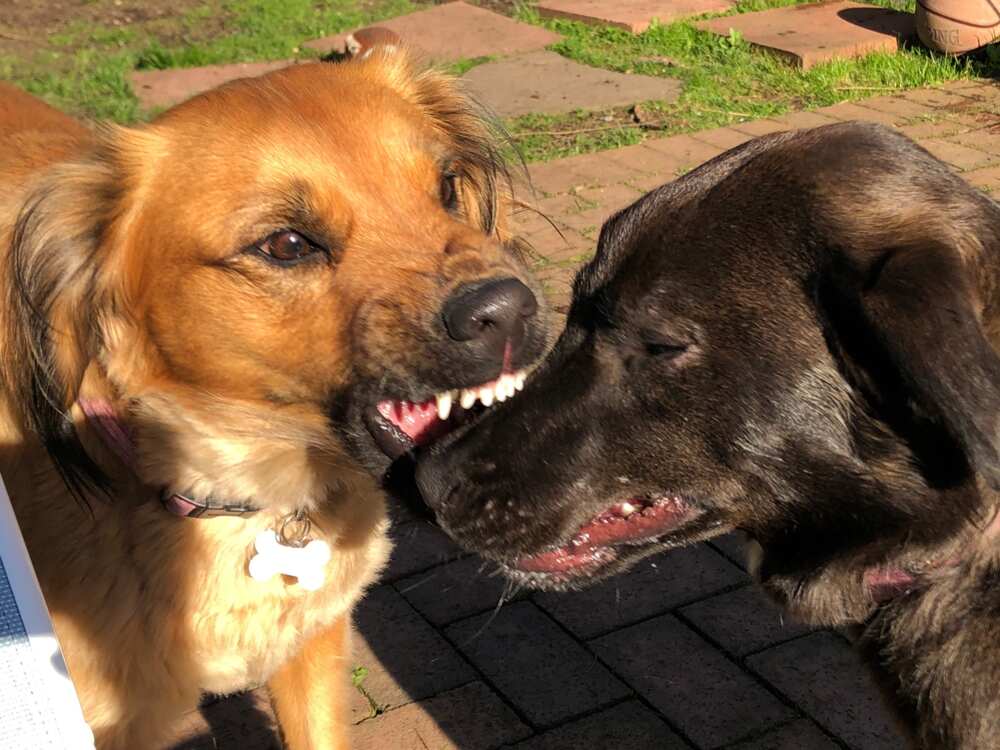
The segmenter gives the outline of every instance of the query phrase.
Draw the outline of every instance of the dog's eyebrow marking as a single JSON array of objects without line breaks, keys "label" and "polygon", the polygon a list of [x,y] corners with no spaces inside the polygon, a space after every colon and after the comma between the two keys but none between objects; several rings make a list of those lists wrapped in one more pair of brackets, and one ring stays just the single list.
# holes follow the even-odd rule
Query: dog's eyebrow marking
[{"label": "dog's eyebrow marking", "polygon": [[285,185],[269,190],[268,194],[250,202],[238,212],[238,220],[245,217],[245,221],[239,222],[245,227],[240,231],[239,249],[248,247],[270,233],[282,229],[291,229],[299,231],[312,241],[321,245],[329,251],[334,262],[339,260],[351,233],[351,221],[346,222],[345,228],[333,228],[323,216],[312,196],[312,191],[306,180],[294,179]]}]

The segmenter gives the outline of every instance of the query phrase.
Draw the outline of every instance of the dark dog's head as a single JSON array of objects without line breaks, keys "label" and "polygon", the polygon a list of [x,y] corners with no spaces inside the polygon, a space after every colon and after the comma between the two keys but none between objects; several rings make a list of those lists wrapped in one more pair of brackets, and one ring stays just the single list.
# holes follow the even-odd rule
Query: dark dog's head
[{"label": "dark dog's head", "polygon": [[468,547],[502,563],[511,574],[533,585],[562,588],[610,574],[655,551],[740,528],[750,533],[765,550],[759,573],[788,598],[806,599],[827,579],[845,576],[858,586],[842,586],[825,619],[853,616],[872,603],[860,586],[863,568],[885,563],[897,548],[910,555],[934,554],[975,513],[979,499],[975,470],[994,481],[998,473],[997,418],[1000,413],[1000,364],[984,332],[984,316],[993,315],[1000,210],[910,141],[878,126],[854,123],[758,138],[655,191],[611,219],[602,230],[597,256],[578,276],[566,331],[520,398],[446,439],[420,460],[417,481],[444,528]]}]

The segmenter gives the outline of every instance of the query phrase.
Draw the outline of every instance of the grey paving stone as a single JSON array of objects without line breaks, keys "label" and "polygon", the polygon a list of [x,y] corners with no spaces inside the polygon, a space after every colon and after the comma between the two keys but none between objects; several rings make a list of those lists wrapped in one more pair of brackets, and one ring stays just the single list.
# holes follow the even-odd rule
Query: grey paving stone
[{"label": "grey paving stone", "polygon": [[626,696],[631,692],[603,666],[584,647],[569,636],[531,602],[516,602],[505,607],[495,616],[488,614],[475,617],[450,626],[445,631],[447,636],[512,704],[535,726],[552,726],[606,705]]},{"label": "grey paving stone", "polygon": [[801,719],[754,739],[732,745],[726,750],[839,750],[840,746],[825,735],[811,722],[805,719]]},{"label": "grey paving stone", "polygon": [[[404,42],[431,61],[444,62],[490,56],[507,55],[528,50],[541,49],[560,40],[560,36],[541,27],[519,22],[497,13],[462,2],[446,2],[426,9],[373,24],[391,30],[400,36]],[[344,51],[347,32],[307,42],[303,45],[325,52]]]},{"label": "grey paving stone", "polygon": [[711,595],[724,589],[747,581],[746,575],[714,550],[704,544],[670,551],[641,562],[632,571],[578,592],[538,594],[533,597],[534,601],[580,638],[588,639],[615,629],[670,610],[676,607]]},{"label": "grey paving stone", "polygon": [[489,750],[530,735],[531,731],[504,702],[482,682],[475,682],[422,701],[393,710],[355,726],[352,730],[352,750]]},{"label": "grey paving stone", "polygon": [[790,621],[759,587],[753,584],[743,588],[708,598],[681,609],[680,614],[708,637],[719,644],[730,654],[740,657],[808,633],[810,628]]},{"label": "grey paving stone", "polygon": [[381,575],[381,582],[392,582],[412,574],[455,559],[463,554],[454,542],[436,526],[428,522],[419,521],[393,526],[390,531],[390,536],[393,542],[393,548],[389,563]]},{"label": "grey paving stone", "polygon": [[543,0],[538,5],[538,12],[544,17],[560,17],[595,25],[612,25],[637,34],[647,30],[654,19],[664,25],[682,17],[722,12],[732,8],[732,0],[629,0],[625,2],[618,0]]},{"label": "grey paving stone", "polygon": [[591,642],[592,650],[646,700],[700,748],[716,748],[784,723],[795,716],[794,712],[719,651],[672,615],[665,615],[613,633]]},{"label": "grey paving stone", "polygon": [[846,742],[853,750],[899,750],[907,745],[895,727],[872,680],[854,650],[840,638],[830,632],[819,632],[772,648],[748,658],[746,664],[801,708],[822,726]]},{"label": "grey paving stone", "polygon": [[[369,592],[356,609],[354,614],[353,665],[369,670],[361,685],[381,708],[398,706],[428,697],[475,680],[476,674],[439,633],[429,626],[391,586],[381,586]],[[358,697],[354,705],[354,721],[362,719],[368,714],[368,702]]]},{"label": "grey paving stone", "polygon": [[611,107],[624,106],[648,100],[675,100],[680,93],[682,85],[676,80],[642,75],[618,73],[578,64],[554,52],[536,51],[480,65],[463,75],[463,79],[478,98],[501,116],[509,117],[533,113],[558,114],[580,109],[595,110]]},{"label": "grey paving stone", "polygon": [[601,750],[625,749],[630,750],[687,750],[688,746],[668,726],[659,716],[636,700],[630,700],[605,710],[559,727],[512,746],[512,750],[578,750],[582,748],[593,748]]},{"label": "grey paving stone", "polygon": [[408,602],[437,627],[478,613],[494,609],[509,586],[506,578],[491,572],[496,570],[497,565],[486,562],[477,556],[469,556],[398,581],[395,586]]}]

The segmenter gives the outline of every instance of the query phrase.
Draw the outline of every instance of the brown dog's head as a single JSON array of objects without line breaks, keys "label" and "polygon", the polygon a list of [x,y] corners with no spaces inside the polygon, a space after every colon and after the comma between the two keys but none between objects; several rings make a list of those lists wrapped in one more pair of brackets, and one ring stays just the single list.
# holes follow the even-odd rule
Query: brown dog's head
[{"label": "brown dog's head", "polygon": [[385,51],[358,63],[296,65],[263,77],[238,81],[177,106],[146,127],[109,132],[83,161],[55,166],[39,179],[13,229],[10,301],[20,315],[11,327],[23,327],[12,369],[31,372],[20,384],[34,426],[69,470],[82,459],[67,452],[65,406],[81,398],[106,398],[119,405],[138,439],[142,477],[177,491],[297,507],[321,499],[357,464],[379,474],[398,455],[447,428],[437,405],[461,400],[460,390],[508,384],[544,351],[546,332],[540,294],[501,227],[501,213],[511,196],[506,172],[489,128],[450,79],[434,72],[413,72],[405,55]]},{"label": "brown dog's head", "polygon": [[656,551],[739,528],[748,532],[764,547],[760,575],[789,599],[807,600],[827,576],[838,579],[836,602],[827,601],[821,619],[852,618],[873,605],[860,583],[864,570],[885,563],[903,565],[938,553],[980,507],[974,473],[997,480],[1000,364],[988,338],[996,307],[1000,209],[907,139],[875,125],[848,124],[776,135],[743,145],[641,199],[604,225],[596,258],[578,276],[568,325],[552,353],[518,398],[438,442],[418,462],[418,484],[442,525],[463,544],[500,562],[516,577],[538,587],[569,587],[613,573]]}]

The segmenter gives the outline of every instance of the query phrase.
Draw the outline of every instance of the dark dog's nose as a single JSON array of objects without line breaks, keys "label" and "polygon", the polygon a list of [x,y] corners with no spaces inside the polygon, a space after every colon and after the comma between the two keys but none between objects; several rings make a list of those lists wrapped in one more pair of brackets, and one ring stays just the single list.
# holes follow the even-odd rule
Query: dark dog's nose
[{"label": "dark dog's nose", "polygon": [[509,342],[513,351],[518,348],[524,337],[526,320],[534,316],[538,308],[537,300],[530,289],[517,279],[508,278],[491,281],[480,285],[462,287],[444,303],[442,314],[444,324],[451,338],[457,341],[481,343],[501,354]]}]

